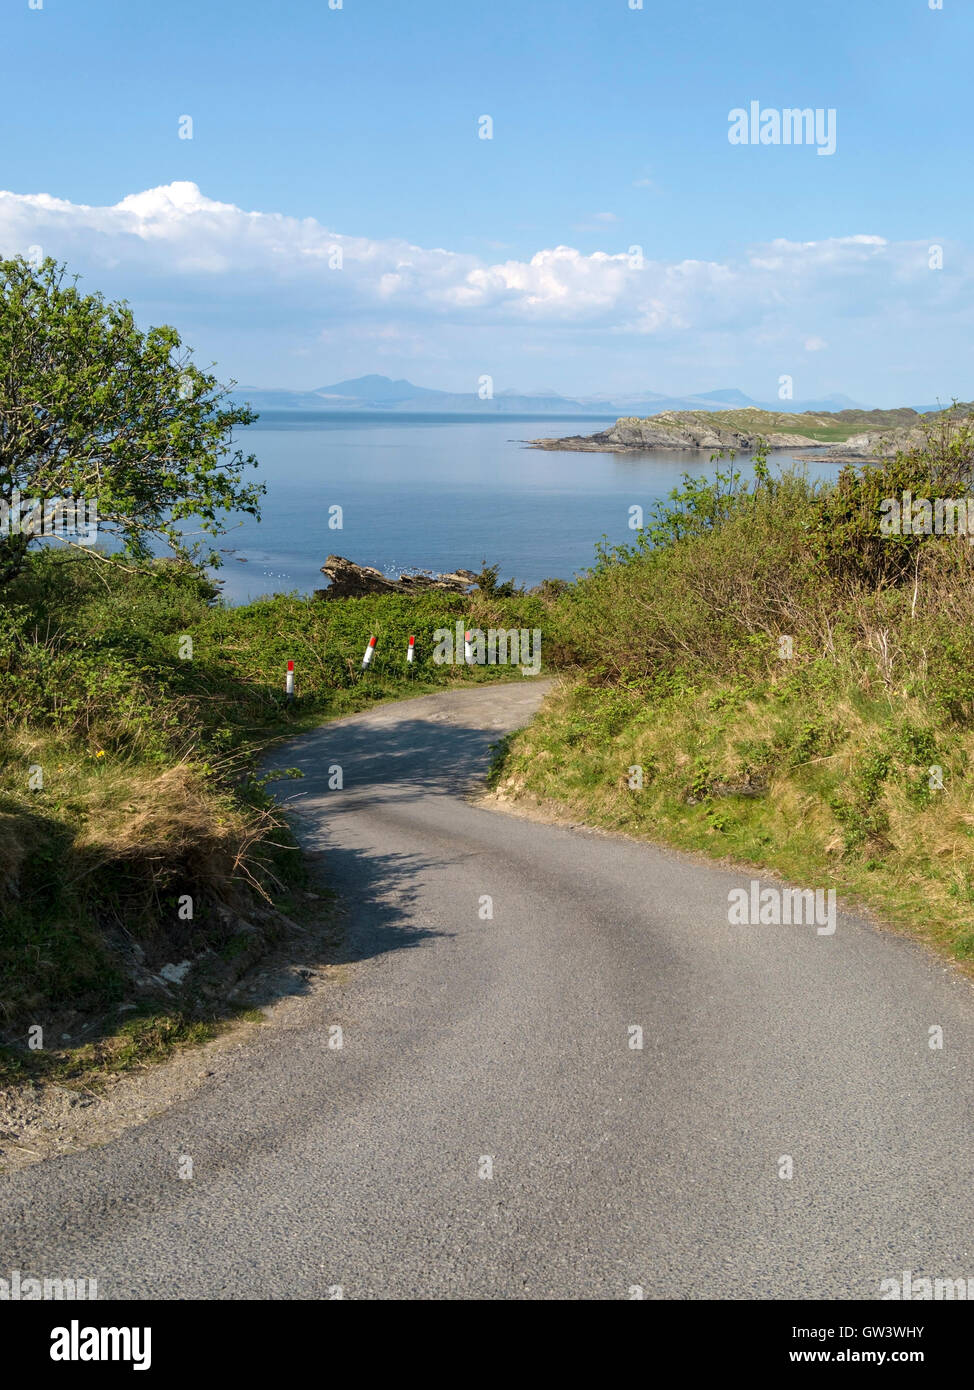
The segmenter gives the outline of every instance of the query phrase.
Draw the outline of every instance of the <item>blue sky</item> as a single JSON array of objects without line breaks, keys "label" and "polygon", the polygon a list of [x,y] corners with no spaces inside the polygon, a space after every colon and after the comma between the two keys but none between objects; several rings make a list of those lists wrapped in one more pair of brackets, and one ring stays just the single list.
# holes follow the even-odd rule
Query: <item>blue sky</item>
[{"label": "blue sky", "polygon": [[[386,0],[295,0],[143,5],[127,0],[18,0],[5,6],[0,75],[3,150],[0,249],[8,254],[36,244],[80,270],[86,283],[128,298],[144,322],[170,321],[227,375],[252,384],[312,386],[373,370],[462,391],[488,372],[499,387],[587,392],[704,390],[733,385],[768,400],[786,372],[799,398],[840,391],[877,405],[974,396],[969,367],[971,316],[970,60],[974,13],[966,0],[819,0],[677,0],[642,0],[496,0],[492,3]],[[765,108],[835,108],[837,151],[823,158],[813,146],[730,145],[727,115],[755,99]],[[478,139],[478,117],[492,116],[493,139]],[[178,139],[180,116],[193,117],[193,139]],[[929,246],[942,245],[943,269],[930,269]],[[342,248],[342,270],[327,267],[332,246]]]}]

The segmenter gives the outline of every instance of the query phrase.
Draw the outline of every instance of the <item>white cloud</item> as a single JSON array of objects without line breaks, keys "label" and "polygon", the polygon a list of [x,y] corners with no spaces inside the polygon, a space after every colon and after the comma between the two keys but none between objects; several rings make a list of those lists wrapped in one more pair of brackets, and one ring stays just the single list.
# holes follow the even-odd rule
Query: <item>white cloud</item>
[{"label": "white cloud", "polygon": [[[514,330],[526,349],[525,330],[565,334],[575,329],[656,341],[684,357],[738,358],[742,342],[777,365],[795,341],[796,325],[814,320],[834,343],[850,321],[870,321],[878,344],[891,324],[899,341],[909,341],[909,321],[918,315],[971,324],[970,256],[965,248],[952,248],[947,272],[928,269],[928,241],[894,243],[875,235],[852,235],[813,241],[771,240],[729,260],[652,260],[649,246],[630,256],[628,246],[586,254],[568,245],[539,249],[528,259],[489,260],[475,255],[342,234],[313,219],[250,211],[205,197],[194,183],[180,182],[131,194],[112,207],[79,205],[45,194],[0,193],[0,253],[10,255],[37,245],[83,275],[85,284],[147,304],[173,318],[214,316],[259,327],[270,318],[297,344],[312,341],[324,330],[372,323],[398,326],[403,334],[473,328]],[[803,339],[808,353],[825,348],[825,336]],[[610,213],[600,214],[603,235],[613,236]],[[732,354],[719,346],[738,344]],[[340,250],[342,269],[333,268]]]}]

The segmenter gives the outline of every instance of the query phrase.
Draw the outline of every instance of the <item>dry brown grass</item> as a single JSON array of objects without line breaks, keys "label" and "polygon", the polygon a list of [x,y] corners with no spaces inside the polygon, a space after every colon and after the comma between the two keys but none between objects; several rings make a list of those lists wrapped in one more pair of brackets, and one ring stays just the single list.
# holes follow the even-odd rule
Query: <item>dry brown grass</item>
[{"label": "dry brown grass", "polygon": [[156,888],[178,881],[192,886],[193,895],[218,901],[232,901],[236,888],[245,882],[267,896],[254,851],[281,822],[270,810],[259,811],[231,801],[229,796],[216,790],[191,765],[179,764],[153,776],[143,770],[112,769],[111,773],[92,782],[84,799],[84,817],[75,845],[84,877],[122,866]]}]

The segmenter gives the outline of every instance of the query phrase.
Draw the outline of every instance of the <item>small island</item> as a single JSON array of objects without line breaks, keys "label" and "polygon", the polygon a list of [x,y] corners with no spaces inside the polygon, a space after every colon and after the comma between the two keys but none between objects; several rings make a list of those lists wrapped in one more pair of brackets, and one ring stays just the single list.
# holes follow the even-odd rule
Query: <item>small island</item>
[{"label": "small island", "polygon": [[[835,461],[887,456],[923,437],[923,430],[940,412],[920,413],[910,408],[887,410],[845,410],[840,412],[808,414],[766,411],[754,406],[728,411],[667,411],[651,417],[622,417],[610,428],[591,435],[536,439],[524,442],[531,448],[585,452],[640,453],[658,451],[701,451],[732,450],[747,453],[762,446],[770,450],[814,450],[819,456]],[[971,406],[954,406],[951,413],[971,414]]]}]

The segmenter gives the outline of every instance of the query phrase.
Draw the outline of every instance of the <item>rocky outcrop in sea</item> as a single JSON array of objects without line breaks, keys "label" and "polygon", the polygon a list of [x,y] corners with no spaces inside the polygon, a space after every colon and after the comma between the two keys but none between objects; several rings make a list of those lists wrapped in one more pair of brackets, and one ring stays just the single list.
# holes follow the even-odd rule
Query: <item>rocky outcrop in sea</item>
[{"label": "rocky outcrop in sea", "polygon": [[756,420],[754,429],[732,427],[716,421],[706,413],[667,412],[650,418],[624,417],[609,429],[590,436],[575,436],[557,439],[544,438],[527,441],[531,447],[554,450],[605,452],[635,452],[653,450],[714,450],[718,449],[753,450],[762,439],[770,449],[817,447],[817,441],[807,436],[763,431]]}]

